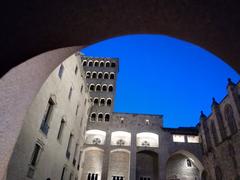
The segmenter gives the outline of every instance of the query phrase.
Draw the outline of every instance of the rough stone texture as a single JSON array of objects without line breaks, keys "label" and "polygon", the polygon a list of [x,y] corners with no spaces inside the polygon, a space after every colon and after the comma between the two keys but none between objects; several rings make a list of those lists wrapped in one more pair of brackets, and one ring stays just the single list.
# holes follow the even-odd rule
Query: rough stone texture
[{"label": "rough stone texture", "polygon": [[72,47],[70,48],[65,48],[47,52],[43,54],[39,55],[20,65],[8,72],[5,76],[0,79],[0,115],[1,113],[0,122],[0,180],[4,176],[9,160],[18,136],[22,126],[23,121],[27,111],[40,88],[51,72],[63,61],[72,54],[82,47]]},{"label": "rough stone texture", "polygon": [[[86,85],[83,69],[81,67],[80,63],[76,57],[73,55],[62,63],[64,69],[61,80],[58,75],[60,66],[55,69],[44,83],[40,90],[34,99],[24,119],[24,122],[8,167],[7,180],[14,180],[19,179],[24,180],[30,179],[26,176],[28,171],[34,147],[37,141],[42,144],[42,151],[35,169],[34,176],[35,180],[45,179],[49,178],[54,179],[60,179],[63,167],[67,166],[67,171],[65,174],[66,180],[72,172],[74,177],[78,177],[78,172],[77,168],[78,164],[80,149],[83,145],[85,138],[84,134],[87,123],[88,115],[90,106],[89,95]],[[55,97],[55,104],[52,111],[49,124],[49,129],[46,136],[40,129],[41,125],[48,101],[50,97]],[[66,158],[66,152],[70,134],[71,132],[73,135],[73,139],[69,149],[70,155],[69,159]],[[57,139],[62,118],[64,118],[65,122],[63,129],[61,138]],[[68,99],[68,96],[70,87],[73,88],[71,99]],[[78,111],[76,115],[77,104],[79,106]],[[77,73],[74,71],[77,66],[78,70]],[[74,158],[76,162],[74,166],[73,164]],[[81,92],[81,86],[83,86],[83,91]],[[78,148],[76,150],[76,144],[78,144]]]},{"label": "rough stone texture", "polygon": [[239,0],[223,1],[216,0],[206,1],[178,0],[168,1],[170,0],[128,0],[114,1],[108,0],[86,1],[82,0],[70,2],[65,2],[53,1],[49,2],[35,1],[16,1],[4,1],[1,5],[1,41],[1,52],[0,56],[1,62],[1,76],[13,67],[41,53],[58,48],[79,45],[89,45],[102,40],[120,35],[146,33],[153,34],[162,34],[174,37],[194,43],[212,52],[221,58],[230,65],[240,72],[240,63],[239,65],[240,54],[238,53],[240,45],[240,39],[239,35],[240,27]]}]

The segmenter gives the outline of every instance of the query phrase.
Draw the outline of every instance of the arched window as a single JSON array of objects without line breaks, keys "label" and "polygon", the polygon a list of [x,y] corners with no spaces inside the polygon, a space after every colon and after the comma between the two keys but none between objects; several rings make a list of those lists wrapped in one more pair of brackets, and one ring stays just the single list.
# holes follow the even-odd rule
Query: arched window
[{"label": "arched window", "polygon": [[111,99],[107,99],[107,106],[111,106],[112,100]]},{"label": "arched window", "polygon": [[187,159],[186,161],[187,167],[192,167],[192,164],[190,159]]},{"label": "arched window", "polygon": [[96,113],[92,113],[91,116],[91,121],[96,121]]},{"label": "arched window", "polygon": [[109,78],[109,74],[108,73],[104,73],[104,79],[108,79]]},{"label": "arched window", "polygon": [[94,84],[90,84],[89,89],[90,91],[94,91],[95,87]]},{"label": "arched window", "polygon": [[102,72],[99,72],[98,75],[98,79],[101,79],[103,76]]},{"label": "arched window", "polygon": [[96,86],[96,91],[101,91],[101,85],[99,84],[97,85]]},{"label": "arched window", "polygon": [[113,90],[113,86],[111,85],[109,85],[108,90],[110,92],[114,91]]},{"label": "arched window", "polygon": [[98,67],[99,66],[99,62],[97,61],[95,61],[94,64],[95,67]]},{"label": "arched window", "polygon": [[86,66],[87,65],[87,61],[85,59],[82,64],[84,66]]},{"label": "arched window", "polygon": [[91,74],[91,72],[89,71],[87,72],[86,73],[86,78],[90,78]]},{"label": "arched window", "polygon": [[105,105],[105,99],[103,97],[100,101],[100,105],[103,106]]},{"label": "arched window", "polygon": [[98,121],[103,121],[103,115],[104,114],[100,113],[98,115]]},{"label": "arched window", "polygon": [[97,73],[96,72],[92,72],[92,79],[95,79],[97,77]]},{"label": "arched window", "polygon": [[104,62],[102,60],[99,65],[100,67],[104,67]]},{"label": "arched window", "polygon": [[113,61],[111,64],[111,67],[115,67],[116,65]]},{"label": "arched window", "polygon": [[110,74],[110,79],[114,79],[115,78],[115,74],[113,73]]},{"label": "arched window", "polygon": [[105,64],[105,67],[110,67],[110,62],[108,60]]},{"label": "arched window", "polygon": [[94,105],[99,105],[99,102],[98,98],[95,98],[94,101]]},{"label": "arched window", "polygon": [[102,91],[107,91],[107,85],[103,85],[102,87]]},{"label": "arched window", "polygon": [[105,114],[105,120],[107,123],[110,119],[110,115],[109,114]]},{"label": "arched window", "polygon": [[88,64],[89,67],[92,67],[93,66],[93,62],[91,61],[89,61]]},{"label": "arched window", "polygon": [[220,167],[216,166],[215,169],[215,174],[216,180],[222,180],[223,179],[223,175],[221,170]]},{"label": "arched window", "polygon": [[214,120],[211,120],[211,129],[214,142],[215,145],[219,143],[216,129],[215,125]]},{"label": "arched window", "polygon": [[225,105],[224,109],[224,113],[225,119],[228,125],[230,130],[230,134],[235,134],[237,131],[237,127],[233,112],[232,106],[230,104],[226,104],[228,105]]}]

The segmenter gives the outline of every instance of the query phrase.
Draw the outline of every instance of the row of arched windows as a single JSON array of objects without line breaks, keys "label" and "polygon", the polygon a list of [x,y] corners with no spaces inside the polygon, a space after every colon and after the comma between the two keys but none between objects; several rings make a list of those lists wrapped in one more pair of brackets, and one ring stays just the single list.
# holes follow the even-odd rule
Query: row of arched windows
[{"label": "row of arched windows", "polygon": [[90,73],[92,72],[88,71],[86,73],[86,78],[99,79],[115,79],[115,73],[111,72],[112,73],[107,72],[103,73],[104,72],[98,72],[98,73],[94,71],[95,72]]},{"label": "row of arched windows", "polygon": [[93,97],[93,101],[94,105],[105,106],[106,105],[107,106],[111,106],[112,102],[112,99],[110,98],[104,99],[106,98],[99,98],[95,97],[94,99]]},{"label": "row of arched windows", "polygon": [[103,61],[94,61],[90,60],[86,61],[88,60],[83,60],[82,64],[84,65],[82,66],[97,67],[114,67],[112,68],[116,67],[116,63],[115,62],[105,61],[107,62]]},{"label": "row of arched windows", "polygon": [[100,84],[94,85],[96,84],[90,84],[89,86],[89,90],[92,91],[105,91],[108,92],[106,91],[111,92],[113,91],[113,85],[109,84],[111,85],[104,84],[101,86]]},{"label": "row of arched windows", "polygon": [[108,113],[102,114],[104,113],[98,113],[98,114],[94,112],[93,112],[90,117],[90,121],[95,122],[97,121],[102,122],[103,121],[108,122],[110,119],[110,114]]}]

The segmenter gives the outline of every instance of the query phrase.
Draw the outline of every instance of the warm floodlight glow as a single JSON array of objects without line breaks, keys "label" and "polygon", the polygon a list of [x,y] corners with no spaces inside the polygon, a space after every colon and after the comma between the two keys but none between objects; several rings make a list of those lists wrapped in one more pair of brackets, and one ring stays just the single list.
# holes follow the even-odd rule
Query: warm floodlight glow
[{"label": "warm floodlight glow", "polygon": [[199,143],[199,136],[195,136],[189,135],[187,137],[187,142],[190,143]]},{"label": "warm floodlight glow", "polygon": [[131,144],[131,134],[129,132],[119,131],[115,131],[117,132],[112,132],[111,139],[111,145],[126,146],[130,146]]},{"label": "warm floodlight glow", "polygon": [[106,132],[99,130],[89,130],[87,131],[86,132],[86,142],[84,143],[89,144],[103,145],[105,143],[106,133]]},{"label": "warm floodlight glow", "polygon": [[138,133],[137,136],[137,146],[146,147],[158,147],[159,145],[158,135],[153,133],[148,132],[144,132],[142,133]]},{"label": "warm floodlight glow", "polygon": [[182,135],[173,134],[173,142],[185,142],[185,137],[186,136]]}]

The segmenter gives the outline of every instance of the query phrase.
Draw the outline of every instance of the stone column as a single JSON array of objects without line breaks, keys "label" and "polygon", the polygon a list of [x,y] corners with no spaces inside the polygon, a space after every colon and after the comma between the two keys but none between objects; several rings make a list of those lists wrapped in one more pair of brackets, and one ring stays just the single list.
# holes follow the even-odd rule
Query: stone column
[{"label": "stone column", "polygon": [[136,180],[136,150],[137,152],[136,145],[136,133],[132,133],[131,140],[131,147],[130,162],[130,179],[128,180]]},{"label": "stone column", "polygon": [[106,180],[108,179],[108,175],[109,161],[110,154],[111,138],[111,131],[107,131],[106,134],[106,136],[104,148],[104,155],[102,169],[102,175],[101,180]]}]

